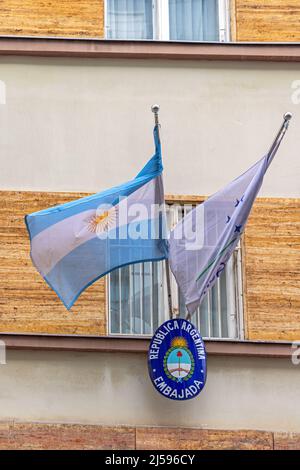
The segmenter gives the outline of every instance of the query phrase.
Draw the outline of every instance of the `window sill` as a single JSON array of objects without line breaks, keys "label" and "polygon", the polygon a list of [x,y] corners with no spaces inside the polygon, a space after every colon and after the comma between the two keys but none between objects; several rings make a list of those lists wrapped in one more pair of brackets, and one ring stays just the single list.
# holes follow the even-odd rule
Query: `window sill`
[{"label": "window sill", "polygon": [[[147,353],[150,341],[150,339],[130,337],[97,337],[77,336],[71,335],[61,336],[53,335],[0,333],[0,340],[4,342],[8,350],[38,350],[90,352],[113,352],[136,353]],[[239,341],[227,340],[206,340],[205,342],[208,355],[221,356],[265,357],[290,358],[292,351],[290,342]]]},{"label": "window sill", "polygon": [[170,42],[101,40],[49,38],[6,37],[0,37],[0,55],[35,56],[68,57],[142,59],[163,59],[186,60],[214,60],[255,61],[294,62],[300,61],[300,43],[188,43]]}]

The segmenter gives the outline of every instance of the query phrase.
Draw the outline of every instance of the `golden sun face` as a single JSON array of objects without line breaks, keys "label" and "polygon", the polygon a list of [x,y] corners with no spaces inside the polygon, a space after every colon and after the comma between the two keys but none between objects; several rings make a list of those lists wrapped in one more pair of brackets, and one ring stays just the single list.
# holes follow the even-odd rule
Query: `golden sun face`
[{"label": "golden sun face", "polygon": [[176,337],[172,340],[171,345],[172,347],[183,348],[187,347],[187,341],[182,337]]},{"label": "golden sun face", "polygon": [[117,215],[117,209],[114,207],[110,208],[112,209],[107,210],[103,210],[98,212],[92,217],[88,220],[88,222],[87,226],[89,231],[93,233],[99,234],[107,231],[114,226],[116,221]]}]

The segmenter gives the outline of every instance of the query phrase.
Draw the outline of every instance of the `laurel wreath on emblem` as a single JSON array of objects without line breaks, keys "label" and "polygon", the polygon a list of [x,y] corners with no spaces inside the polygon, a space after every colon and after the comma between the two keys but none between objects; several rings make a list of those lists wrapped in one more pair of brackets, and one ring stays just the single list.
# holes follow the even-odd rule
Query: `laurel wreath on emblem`
[{"label": "laurel wreath on emblem", "polygon": [[[163,364],[163,368],[165,373],[168,378],[174,381],[178,382],[185,381],[189,380],[192,376],[194,372],[195,368],[195,363],[194,358],[190,350],[188,349],[186,340],[182,337],[176,337],[178,338],[174,338],[171,344],[171,348],[167,351],[164,357]],[[170,371],[168,367],[168,359],[172,352],[178,349],[180,352],[180,349],[185,351],[189,356],[190,360],[190,369],[188,373],[183,377],[179,380],[179,378],[173,375]]]}]

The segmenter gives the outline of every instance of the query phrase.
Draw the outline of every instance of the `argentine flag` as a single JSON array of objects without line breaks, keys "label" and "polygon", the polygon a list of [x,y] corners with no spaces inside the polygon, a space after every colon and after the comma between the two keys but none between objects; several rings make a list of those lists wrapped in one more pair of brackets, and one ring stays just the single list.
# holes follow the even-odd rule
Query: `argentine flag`
[{"label": "argentine flag", "polygon": [[31,256],[33,264],[45,280],[69,310],[81,293],[91,284],[114,269],[130,264],[140,262],[161,260],[166,258],[165,224],[161,148],[157,125],[154,129],[155,153],[134,180],[97,194],[27,215],[25,219],[31,242]]}]

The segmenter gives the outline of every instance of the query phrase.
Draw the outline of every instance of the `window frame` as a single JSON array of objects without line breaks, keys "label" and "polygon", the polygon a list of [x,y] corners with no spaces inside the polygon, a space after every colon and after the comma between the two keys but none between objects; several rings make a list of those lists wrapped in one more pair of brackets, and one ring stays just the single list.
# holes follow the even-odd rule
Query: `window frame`
[{"label": "window frame", "polygon": [[[153,38],[149,41],[165,41],[174,42],[170,40],[169,27],[169,2],[165,0],[152,0],[153,30]],[[218,0],[219,26],[219,42],[229,42],[231,33],[230,29],[230,0]],[[107,5],[109,0],[104,0],[104,40],[121,40],[108,38],[108,7]],[[122,41],[131,41],[131,39],[122,39]],[[173,41],[176,42],[186,42],[184,41]],[[197,44],[199,41],[195,41]]]},{"label": "window frame", "polygon": [[[111,274],[109,273],[106,277],[106,283],[105,281],[106,289],[106,311],[107,337],[124,337],[141,338],[148,339],[152,337],[152,333],[131,333],[127,334],[120,332],[121,333],[111,332],[111,328],[112,324],[110,310],[110,284]],[[163,305],[164,305],[164,310],[158,312],[158,323],[159,325],[168,319],[167,302],[166,303],[167,296],[165,278],[166,274],[165,269],[165,264],[162,260],[157,262],[161,264],[161,269],[162,287],[161,291],[159,295]]]}]

